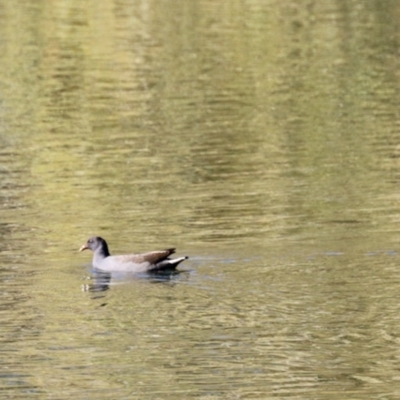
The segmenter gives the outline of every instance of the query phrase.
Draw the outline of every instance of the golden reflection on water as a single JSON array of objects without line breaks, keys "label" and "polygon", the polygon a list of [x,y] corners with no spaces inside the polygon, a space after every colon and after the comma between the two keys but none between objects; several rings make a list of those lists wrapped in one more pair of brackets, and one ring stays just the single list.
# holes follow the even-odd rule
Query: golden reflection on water
[{"label": "golden reflection on water", "polygon": [[[374,5],[355,2],[341,9],[335,2],[308,4],[248,2],[104,2],[98,5],[60,1],[50,3],[9,2],[2,6],[0,30],[0,226],[1,338],[3,359],[0,369],[0,388],[7,397],[22,398],[29,396],[66,398],[287,398],[398,397],[398,308],[397,249],[398,212],[397,21],[398,8],[395,3]],[[167,279],[95,277],[89,266],[90,256],[76,253],[80,243],[94,233],[106,237],[114,253],[138,252],[173,246],[190,259],[180,266],[182,272]]]}]

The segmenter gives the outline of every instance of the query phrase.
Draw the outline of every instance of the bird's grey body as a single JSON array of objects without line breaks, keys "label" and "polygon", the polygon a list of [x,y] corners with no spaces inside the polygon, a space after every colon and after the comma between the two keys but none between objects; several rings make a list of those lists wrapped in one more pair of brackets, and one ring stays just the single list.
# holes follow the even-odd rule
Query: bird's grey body
[{"label": "bird's grey body", "polygon": [[87,249],[93,250],[93,259],[92,263],[94,268],[108,272],[116,271],[138,273],[149,273],[175,269],[181,262],[189,257],[183,257],[172,259],[168,257],[176,251],[173,248],[169,249],[138,254],[122,255],[110,255],[106,241],[100,237],[91,237],[86,244],[81,247],[80,251]]}]

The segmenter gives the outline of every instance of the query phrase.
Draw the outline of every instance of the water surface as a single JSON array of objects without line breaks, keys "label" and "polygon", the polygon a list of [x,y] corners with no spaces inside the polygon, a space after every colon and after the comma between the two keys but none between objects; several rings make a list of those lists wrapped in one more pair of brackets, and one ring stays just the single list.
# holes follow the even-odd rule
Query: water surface
[{"label": "water surface", "polygon": [[[25,398],[258,399],[399,398],[399,280],[398,275],[399,165],[398,17],[400,10],[398,2],[333,2],[298,4],[294,2],[125,1],[94,3],[58,0],[0,4],[0,285],[1,341],[0,389],[4,398]],[[91,268],[89,252],[77,253],[78,248],[93,234],[105,236],[113,254],[177,247],[177,254],[190,256],[175,275],[160,277],[97,276]]]}]

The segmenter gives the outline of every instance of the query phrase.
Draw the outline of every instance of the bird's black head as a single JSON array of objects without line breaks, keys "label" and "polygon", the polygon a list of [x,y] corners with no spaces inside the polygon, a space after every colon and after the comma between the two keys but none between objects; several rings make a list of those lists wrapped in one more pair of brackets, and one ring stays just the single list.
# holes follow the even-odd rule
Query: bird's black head
[{"label": "bird's black head", "polygon": [[87,243],[81,247],[79,251],[82,251],[88,249],[92,250],[94,252],[98,252],[104,254],[104,256],[109,256],[109,254],[108,247],[106,242],[103,238],[94,236],[87,240]]}]

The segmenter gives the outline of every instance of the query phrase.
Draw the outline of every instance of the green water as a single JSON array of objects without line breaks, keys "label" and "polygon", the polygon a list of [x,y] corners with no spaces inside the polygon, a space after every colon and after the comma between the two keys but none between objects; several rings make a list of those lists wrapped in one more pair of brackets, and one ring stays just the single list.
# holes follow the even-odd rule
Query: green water
[{"label": "green water", "polygon": [[[36,398],[73,399],[341,399],[398,399],[400,390],[398,371],[400,326],[398,262],[400,207],[399,197],[400,157],[398,65],[400,2],[350,2],[206,1],[38,1],[1,2],[0,12],[0,397],[18,399]],[[91,270],[89,252],[77,253],[78,248],[93,234],[105,237],[113,254],[177,247],[177,254],[190,256],[179,268],[184,272],[164,280],[128,279],[114,274],[99,284]]]}]

